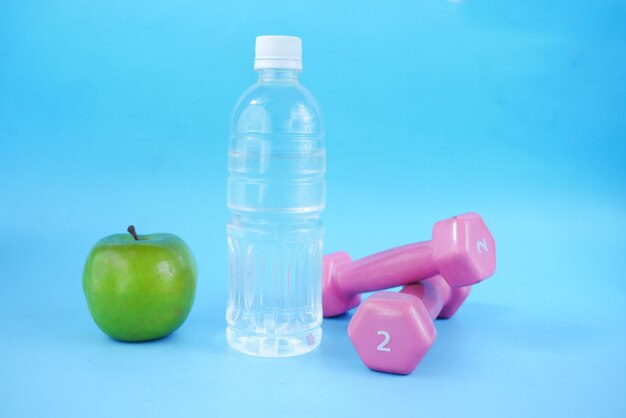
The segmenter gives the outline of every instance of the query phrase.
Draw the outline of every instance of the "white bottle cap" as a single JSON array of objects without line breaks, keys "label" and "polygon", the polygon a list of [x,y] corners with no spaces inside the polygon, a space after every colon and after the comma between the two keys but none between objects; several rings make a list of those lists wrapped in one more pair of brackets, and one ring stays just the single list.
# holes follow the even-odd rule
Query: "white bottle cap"
[{"label": "white bottle cap", "polygon": [[267,36],[258,36],[256,39],[255,58],[254,69],[273,68],[278,68],[302,70],[302,43],[300,37],[290,36],[282,36],[271,35]]}]

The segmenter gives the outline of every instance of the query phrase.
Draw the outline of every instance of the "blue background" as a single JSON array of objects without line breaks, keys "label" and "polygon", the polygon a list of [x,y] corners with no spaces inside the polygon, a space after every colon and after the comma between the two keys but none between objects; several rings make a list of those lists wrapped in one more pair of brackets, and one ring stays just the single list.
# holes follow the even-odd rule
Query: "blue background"
[{"label": "blue background", "polygon": [[[626,287],[626,4],[618,1],[384,1],[308,2],[265,0],[260,2],[160,1],[0,1],[0,417],[241,416],[625,416]],[[229,114],[239,94],[256,79],[252,69],[254,37],[260,34],[293,34],[303,37],[305,70],[300,80],[316,94],[327,120],[328,175],[326,252],[344,249],[356,257],[401,244],[428,239],[434,221],[471,210],[481,212],[498,243],[498,270],[494,278],[479,285],[453,320],[437,322],[439,339],[417,370],[407,377],[372,372],[363,366],[345,334],[350,316],[325,321],[323,345],[309,356],[276,361],[246,357],[226,347],[224,315],[227,287],[225,180]],[[132,222],[142,232],[173,232],[184,238],[196,254],[200,273],[195,306],[185,325],[167,339],[143,344],[117,343],[101,333],[90,318],[81,289],[82,264],[92,244],[105,235],[121,232]]]}]

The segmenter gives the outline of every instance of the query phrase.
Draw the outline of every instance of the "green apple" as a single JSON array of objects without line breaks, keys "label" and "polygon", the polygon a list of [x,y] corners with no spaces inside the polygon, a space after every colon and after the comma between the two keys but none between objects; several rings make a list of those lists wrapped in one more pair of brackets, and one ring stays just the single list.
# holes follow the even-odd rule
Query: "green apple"
[{"label": "green apple", "polygon": [[188,246],[177,236],[164,233],[145,235],[137,235],[132,225],[128,229],[129,234],[117,234],[106,237],[95,244],[87,258],[83,275],[83,289],[91,315],[100,329],[114,339],[126,341],[141,341],[155,339],[168,335],[182,325],[191,310],[195,296],[197,273],[196,263]]}]

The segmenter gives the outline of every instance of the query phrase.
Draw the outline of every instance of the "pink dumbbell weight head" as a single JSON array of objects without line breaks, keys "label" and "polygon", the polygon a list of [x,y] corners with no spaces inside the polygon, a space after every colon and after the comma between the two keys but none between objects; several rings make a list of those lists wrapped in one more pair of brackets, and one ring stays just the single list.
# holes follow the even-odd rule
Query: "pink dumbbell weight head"
[{"label": "pink dumbbell weight head", "polygon": [[433,227],[432,240],[403,246],[388,250],[354,261],[344,252],[335,252],[324,257],[323,278],[323,313],[325,317],[340,315],[358,305],[360,301],[360,293],[390,288],[416,282],[440,274],[451,287],[459,287],[472,285],[494,275],[496,264],[495,242],[484,221],[478,213],[469,213],[437,222]]},{"label": "pink dumbbell weight head", "polygon": [[455,313],[470,293],[470,287],[451,288],[441,276],[435,276],[425,281],[407,286],[400,292],[378,292],[368,298],[357,310],[349,324],[348,333],[355,348],[365,365],[374,370],[400,374],[409,374],[417,367],[434,342],[437,334],[433,322],[435,318],[449,318]]}]

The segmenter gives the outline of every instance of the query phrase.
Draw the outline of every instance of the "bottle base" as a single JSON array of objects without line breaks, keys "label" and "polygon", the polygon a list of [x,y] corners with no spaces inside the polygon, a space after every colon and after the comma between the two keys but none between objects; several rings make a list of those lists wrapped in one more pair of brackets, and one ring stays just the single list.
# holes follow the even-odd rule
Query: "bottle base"
[{"label": "bottle base", "polygon": [[320,344],[322,336],[322,331],[321,327],[317,327],[307,334],[297,336],[255,335],[249,335],[241,333],[229,327],[226,330],[227,341],[232,348],[242,353],[253,356],[269,358],[280,358],[296,356],[308,353],[316,348]]}]

